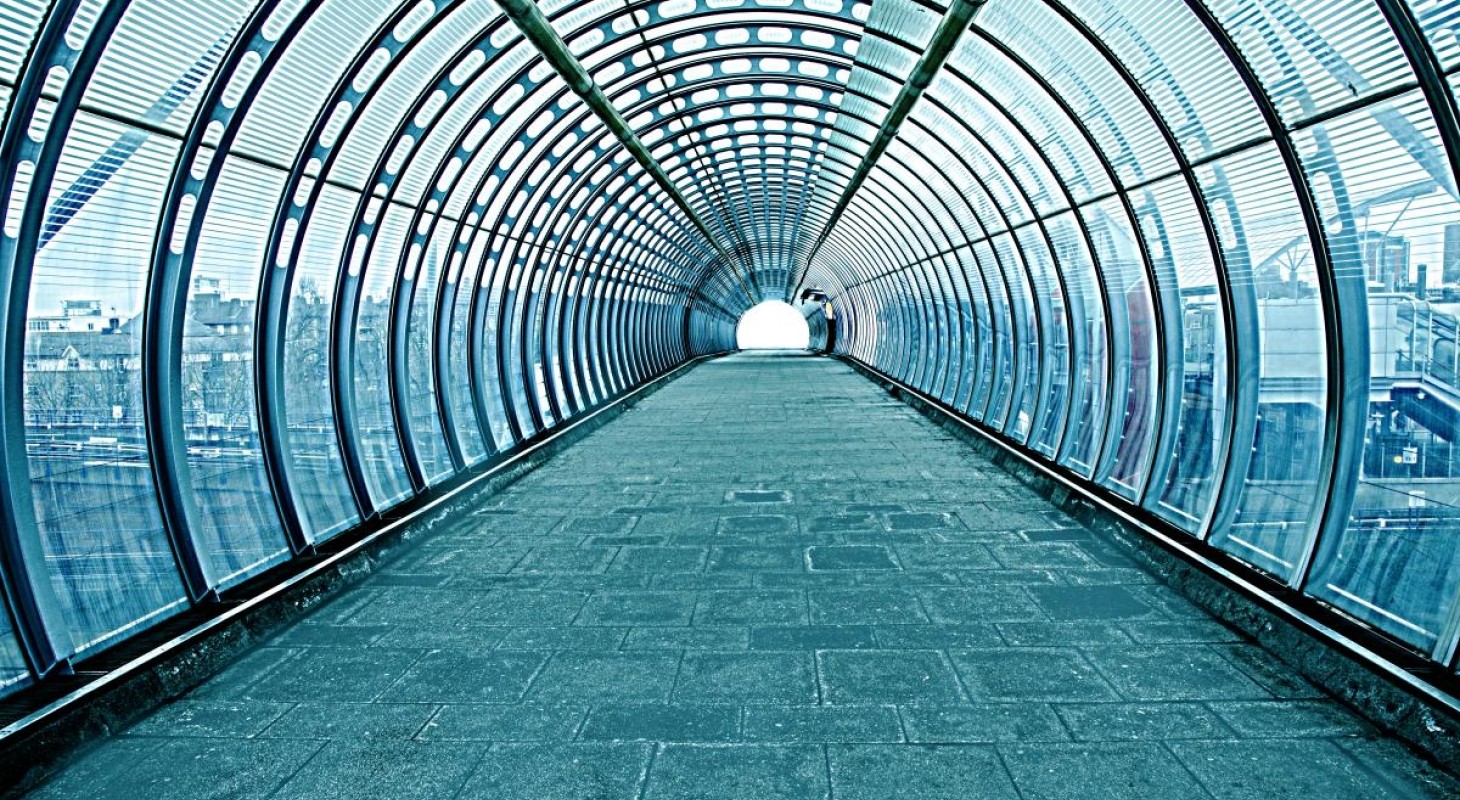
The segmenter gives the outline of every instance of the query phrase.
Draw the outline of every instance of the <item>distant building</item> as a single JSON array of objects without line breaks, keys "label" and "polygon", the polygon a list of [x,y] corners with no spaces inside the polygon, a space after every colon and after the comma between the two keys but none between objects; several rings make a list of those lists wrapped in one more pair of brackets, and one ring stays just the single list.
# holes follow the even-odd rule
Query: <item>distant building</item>
[{"label": "distant building", "polygon": [[62,300],[62,306],[58,314],[48,315],[32,315],[27,322],[27,331],[32,332],[98,332],[115,331],[121,321],[119,316],[104,316],[100,301],[87,299],[83,300]]},{"label": "distant building", "polygon": [[1409,269],[1410,259],[1410,243],[1403,237],[1365,230],[1359,237],[1366,278],[1371,287],[1387,292],[1406,290],[1410,285]]},{"label": "distant building", "polygon": [[1444,242],[1442,260],[1442,283],[1449,285],[1460,285],[1460,223],[1447,223],[1444,227]]},{"label": "distant building", "polygon": [[225,299],[219,282],[216,278],[199,277],[194,280],[193,292],[189,299],[188,312],[190,320],[206,327],[213,333],[219,335],[247,335],[252,332],[255,303],[252,299],[233,298]]},{"label": "distant building", "polygon": [[[140,423],[141,315],[125,319],[103,315],[100,300],[66,300],[57,314],[31,316],[25,343],[26,407],[28,425],[132,426]],[[190,426],[247,427],[252,424],[253,299],[225,298],[217,279],[197,277],[184,325],[182,362],[186,420]]]}]

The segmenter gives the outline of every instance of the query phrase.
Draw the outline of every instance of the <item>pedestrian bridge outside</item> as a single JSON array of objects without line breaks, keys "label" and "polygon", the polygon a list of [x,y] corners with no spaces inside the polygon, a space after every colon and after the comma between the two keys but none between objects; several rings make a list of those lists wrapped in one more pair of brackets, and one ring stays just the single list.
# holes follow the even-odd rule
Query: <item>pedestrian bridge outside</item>
[{"label": "pedestrian bridge outside", "polygon": [[[55,786],[177,760],[242,777],[251,763],[328,765],[333,749],[274,740],[313,713],[291,686],[348,686],[336,725],[374,731],[402,712],[397,748],[339,763],[456,764],[461,788],[490,778],[519,744],[479,717],[489,748],[436,741],[453,701],[499,714],[560,701],[575,657],[645,665],[677,652],[673,676],[643,666],[646,697],[605,700],[641,675],[583,665],[572,725],[516,717],[562,755],[607,737],[606,762],[653,798],[697,789],[689,775],[736,774],[762,757],[807,780],[774,792],[878,796],[872,773],[958,785],[990,768],[999,790],[1043,797],[1125,773],[1119,758],[1162,766],[1150,785],[1237,797],[1244,759],[1284,759],[1356,780],[1309,793],[1442,792],[1441,784],[1387,735],[1442,760],[1460,752],[1460,81],[1460,6],[1443,0],[322,0],[7,0],[0,9],[0,727],[0,745],[34,784],[79,740],[101,749],[58,776]],[[115,714],[126,688],[304,582],[332,600],[279,638],[256,615],[216,681],[154,686],[151,703],[188,696],[114,739],[142,710],[66,727],[64,715]],[[804,319],[812,358],[732,357],[742,316],[768,301],[788,303]],[[803,692],[768,704],[688,688],[711,653],[738,653]],[[504,699],[432,696],[431,650],[481,660],[481,690],[500,679]],[[801,598],[804,616],[708,625],[720,591]],[[1116,758],[1043,789],[1030,782],[1088,740]],[[547,462],[488,508],[441,510]],[[318,570],[367,562],[383,571],[323,591]],[[938,696],[856,696],[859,682],[891,691],[916,672]],[[578,605],[517,625],[509,615],[580,596]],[[1365,710],[1380,734],[1320,698],[1325,691]],[[212,713],[232,747],[192,741]],[[732,660],[708,682],[757,683]],[[661,606],[676,634],[631,619]],[[591,622],[622,591],[622,620]],[[1019,728],[967,742],[966,725]],[[915,743],[970,744],[943,757]],[[1035,689],[1059,673],[1071,695]],[[444,512],[444,532],[409,536]],[[481,634],[432,645],[462,624]],[[419,721],[389,704],[433,708]],[[951,442],[918,414],[960,431]]]}]

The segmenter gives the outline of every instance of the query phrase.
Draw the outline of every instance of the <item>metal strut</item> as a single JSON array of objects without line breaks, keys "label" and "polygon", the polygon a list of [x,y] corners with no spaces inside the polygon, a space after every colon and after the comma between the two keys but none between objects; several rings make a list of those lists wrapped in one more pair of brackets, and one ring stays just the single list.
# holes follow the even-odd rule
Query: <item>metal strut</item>
[{"label": "metal strut", "polygon": [[886,149],[897,136],[901,126],[936,75],[940,72],[960,38],[968,29],[976,12],[984,5],[985,0],[953,0],[920,59],[896,97],[869,147],[809,252],[789,296],[796,296],[813,259]]},{"label": "metal strut", "polygon": [[727,265],[745,293],[749,307],[756,305],[755,296],[741,271],[737,267],[731,252],[725,248],[695,211],[618,111],[609,101],[532,0],[499,0],[499,5],[566,83],[594,112],[656,183],[681,210]]}]

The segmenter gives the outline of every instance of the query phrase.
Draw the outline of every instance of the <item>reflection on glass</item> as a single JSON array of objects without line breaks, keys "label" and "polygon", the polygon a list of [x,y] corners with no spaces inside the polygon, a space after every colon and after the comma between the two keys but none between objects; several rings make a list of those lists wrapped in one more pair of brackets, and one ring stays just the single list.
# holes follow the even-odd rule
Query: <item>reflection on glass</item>
[{"label": "reflection on glass", "polygon": [[410,209],[392,205],[384,214],[364,270],[354,332],[353,385],[356,407],[357,437],[364,461],[364,474],[374,505],[378,508],[388,508],[411,494],[411,487],[403,462],[395,419],[392,413],[387,362],[389,343],[391,299],[394,293],[395,265],[410,224]]},{"label": "reflection on glass", "polygon": [[328,367],[329,324],[338,266],[355,197],[334,187],[324,188],[314,218],[304,234],[290,295],[285,334],[284,376],[290,451],[298,492],[303,504],[302,515],[314,537],[324,540],[358,521],[358,515],[340,459]]},{"label": "reflection on glass", "polygon": [[1262,148],[1251,154],[1224,160],[1221,165],[1230,179],[1231,198],[1212,205],[1234,285],[1250,286],[1257,305],[1259,342],[1239,357],[1258,361],[1259,399],[1254,442],[1233,442],[1233,449],[1250,448],[1250,461],[1232,526],[1212,532],[1212,541],[1242,559],[1285,578],[1293,576],[1314,524],[1324,464],[1324,432],[1328,395],[1325,326],[1315,263],[1293,187],[1272,148]]},{"label": "reflection on glass", "polygon": [[[1426,651],[1435,649],[1460,585],[1460,470],[1453,443],[1460,430],[1460,397],[1453,382],[1455,313],[1460,307],[1446,300],[1454,270],[1431,277],[1430,264],[1444,263],[1447,228],[1460,220],[1460,202],[1442,156],[1442,149],[1423,99],[1416,92],[1363,113],[1346,116],[1312,130],[1300,140],[1312,154],[1305,167],[1328,178],[1317,195],[1325,216],[1332,249],[1348,271],[1362,272],[1368,287],[1370,402],[1364,425],[1364,453],[1348,523],[1342,534],[1323,541],[1307,587],[1314,594]],[[1441,287],[1432,293],[1431,280]]]},{"label": "reflection on glass", "polygon": [[437,403],[433,353],[434,331],[433,321],[437,304],[438,284],[443,272],[441,261],[450,256],[450,232],[438,229],[422,252],[419,246],[407,253],[406,274],[409,280],[402,287],[410,293],[409,301],[406,360],[405,368],[408,384],[409,424],[423,472],[429,483],[436,483],[450,475],[453,467],[446,445]]},{"label": "reflection on glass", "polygon": [[253,373],[253,342],[259,264],[263,261],[269,213],[283,185],[283,174],[231,158],[224,168],[200,238],[187,304],[188,326],[184,331],[182,377],[189,458],[204,552],[226,584],[238,581],[288,556],[288,551],[273,501],[259,443]]},{"label": "reflection on glass", "polygon": [[149,468],[141,396],[141,307],[159,203],[176,144],[86,113],[79,115],[62,155],[35,261],[25,339],[25,423],[34,509],[54,588],[71,629],[68,634],[77,650],[87,650],[184,607],[185,599],[176,563],[163,525]]}]

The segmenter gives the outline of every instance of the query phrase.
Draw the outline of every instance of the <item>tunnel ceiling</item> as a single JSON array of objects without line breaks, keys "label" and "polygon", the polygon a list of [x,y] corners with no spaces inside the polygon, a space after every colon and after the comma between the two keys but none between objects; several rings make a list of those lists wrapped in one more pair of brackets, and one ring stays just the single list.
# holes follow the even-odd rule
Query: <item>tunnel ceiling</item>
[{"label": "tunnel ceiling", "polygon": [[[528,442],[695,356],[733,349],[735,320],[763,299],[799,303],[818,343],[905,382],[1073,477],[1444,664],[1454,662],[1460,557],[1427,536],[1455,537],[1456,315],[1460,292],[1459,6],[1442,0],[994,0],[948,4],[918,0],[603,0],[594,2],[306,0],[8,0],[0,10],[0,234],[0,365],[4,583],[11,619],[0,633],[0,682],[21,683],[182,610]],[[1419,542],[1399,565],[1372,538],[1393,522]]]}]

